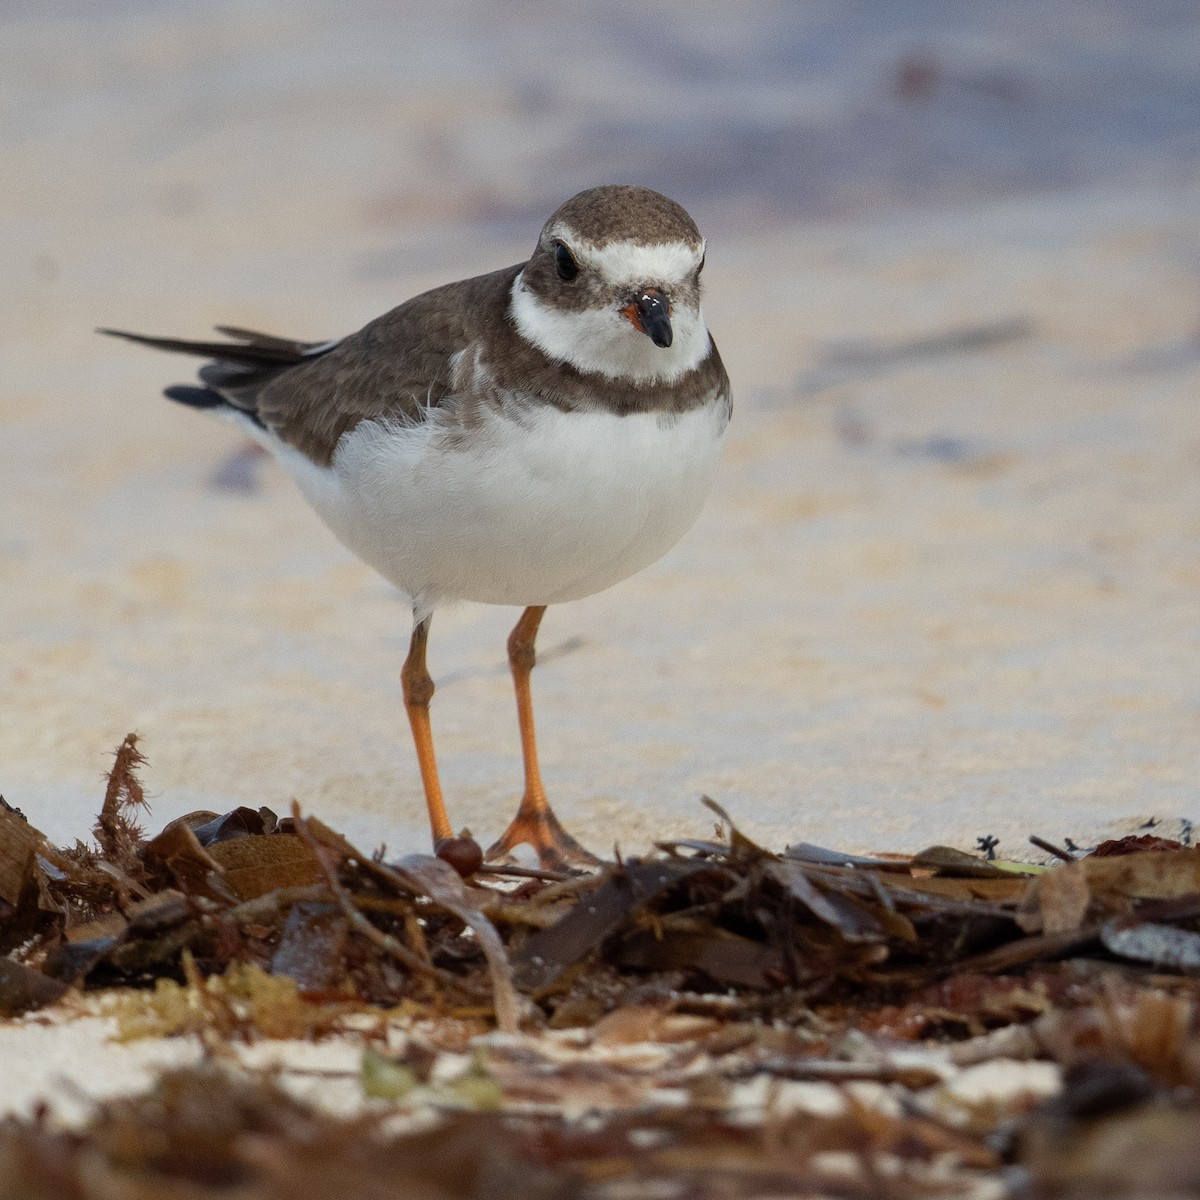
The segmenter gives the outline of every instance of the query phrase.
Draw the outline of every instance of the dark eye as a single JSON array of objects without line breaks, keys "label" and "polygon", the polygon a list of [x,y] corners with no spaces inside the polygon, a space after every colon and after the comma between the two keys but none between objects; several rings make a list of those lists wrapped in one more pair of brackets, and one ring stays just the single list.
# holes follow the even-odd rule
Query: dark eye
[{"label": "dark eye", "polygon": [[562,242],[556,242],[554,250],[555,262],[559,277],[565,281],[570,281],[577,277],[579,270],[578,264],[567,247]]}]

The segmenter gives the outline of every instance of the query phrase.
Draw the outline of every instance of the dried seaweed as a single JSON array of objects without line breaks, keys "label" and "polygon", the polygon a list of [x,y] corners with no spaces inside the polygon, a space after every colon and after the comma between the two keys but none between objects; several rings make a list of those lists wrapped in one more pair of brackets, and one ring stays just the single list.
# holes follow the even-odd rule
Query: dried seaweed
[{"label": "dried seaweed", "polygon": [[[1133,1064],[1093,1060],[1066,1071],[1062,1091],[1044,1103],[1018,1108],[1006,1125],[949,1121],[915,1106],[871,1106],[852,1081],[870,1073],[839,1061],[811,1062],[805,1077],[841,1079],[840,1101],[822,1112],[781,1112],[758,1123],[733,1118],[717,1098],[697,1089],[688,1106],[616,1108],[581,1122],[542,1106],[524,1111],[512,1103],[513,1085],[477,1059],[453,1079],[439,1083],[418,1066],[365,1056],[361,1081],[377,1107],[359,1118],[337,1118],[300,1101],[271,1078],[217,1063],[165,1073],[146,1094],[99,1104],[84,1127],[68,1132],[38,1117],[0,1122],[0,1200],[176,1200],[316,1200],[345,1195],[381,1200],[484,1200],[519,1195],[525,1200],[605,1200],[649,1196],[726,1200],[731,1197],[838,1197],[860,1200],[1018,1195],[1032,1200],[1114,1198],[1150,1200],[1195,1194],[1200,1185],[1200,1104],[1191,1088],[1168,1089]],[[439,1114],[397,1127],[390,1114],[431,1099]],[[892,1087],[937,1088],[935,1077],[894,1074]]]},{"label": "dried seaweed", "polygon": [[439,859],[418,855],[389,865],[361,852],[334,831],[297,810],[283,822],[267,809],[192,814],[145,838],[129,817],[145,800],[135,770],[143,760],[134,734],[119,747],[101,807],[96,847],[57,852],[15,811],[0,810],[0,938],[21,951],[20,966],[52,981],[89,987],[182,978],[185,952],[202,974],[223,974],[231,964],[246,963],[290,977],[308,991],[343,990],[377,1006],[411,1002],[439,1011],[490,1009],[503,1029],[600,1018],[657,977],[698,998],[717,988],[741,992],[747,1011],[764,1017],[826,1005],[900,1002],[953,976],[1018,972],[1069,954],[1106,956],[1186,976],[1200,963],[1200,851],[1140,838],[1050,868],[998,862],[942,846],[907,857],[866,858],[799,844],[778,856],[743,835],[718,803],[705,800],[721,821],[716,840],[675,842],[646,858],[606,864],[596,875],[567,877],[520,871],[507,883],[494,867],[465,883]]},{"label": "dried seaweed", "polygon": [[139,862],[138,848],[142,840],[142,831],[132,816],[139,809],[149,811],[142,786],[137,776],[137,769],[147,761],[137,747],[139,739],[135,733],[129,733],[115,753],[113,766],[108,774],[104,800],[93,832],[106,860],[126,871]]},{"label": "dried seaweed", "polygon": [[[92,845],[57,850],[13,808],[0,804],[0,1017],[54,1005],[70,987],[101,992],[123,1038],[197,1035],[211,1048],[261,1037],[315,1038],[384,1023],[395,1010],[458,1029],[462,1045],[491,1027],[507,1035],[450,1080],[431,1072],[440,1051],[414,1040],[398,1059],[372,1050],[364,1060],[361,1086],[381,1103],[435,1109],[440,1119],[402,1137],[371,1119],[340,1123],[287,1099],[269,1081],[204,1072],[167,1077],[149,1097],[102,1106],[86,1130],[68,1136],[36,1121],[0,1126],[0,1197],[177,1195],[469,1197],[511,1194],[605,1198],[647,1194],[845,1196],[968,1194],[970,1183],[1001,1170],[1001,1152],[1028,1196],[1143,1195],[1107,1151],[1131,1128],[1155,1147],[1160,1179],[1195,1186],[1200,1098],[1200,851],[1158,838],[1121,839],[1086,855],[1060,850],[1049,867],[1000,861],[942,846],[905,856],[859,856],[798,843],[780,855],[744,836],[719,804],[705,801],[722,822],[712,839],[683,839],[581,875],[489,867],[463,880],[443,861],[423,854],[383,863],[297,807],[282,821],[267,809],[193,813],[146,837],[132,819],[145,800],[135,774],[142,755],[130,734],[111,770]],[[935,1096],[954,1072],[1004,1057],[1054,1063],[1068,1081],[1058,1101],[971,1108],[964,1123],[942,1120]],[[737,1113],[738,1088],[763,1083],[831,1088],[837,1115],[746,1122]],[[567,1029],[599,1058],[542,1057],[527,1037]],[[902,1107],[865,1103],[853,1087],[898,1088]],[[1128,1191],[1101,1191],[1088,1156],[1103,1162]],[[584,1132],[561,1113],[582,1106],[608,1115]],[[618,1056],[653,1046],[654,1071]],[[653,1100],[656,1088],[687,1097],[671,1106]],[[906,1059],[896,1046],[924,1047],[925,1058]]]},{"label": "dried seaweed", "polygon": [[43,839],[18,812],[0,808],[0,902],[11,911],[19,905],[24,894],[33,882],[35,855]]},{"label": "dried seaweed", "polygon": [[[469,1079],[439,1090],[457,1102],[439,1121],[402,1132],[389,1131],[380,1115],[347,1120],[330,1117],[292,1098],[270,1080],[211,1067],[167,1073],[147,1095],[102,1105],[82,1132],[65,1133],[35,1121],[0,1123],[0,1200],[110,1200],[114,1197],[264,1200],[318,1200],[341,1195],[383,1200],[490,1200],[517,1195],[526,1200],[617,1200],[621,1197],[685,1196],[695,1200],[726,1200],[734,1196],[922,1197],[959,1194],[971,1178],[966,1171],[948,1171],[947,1162],[958,1159],[975,1172],[996,1165],[996,1155],[976,1137],[963,1136],[920,1116],[889,1116],[848,1102],[836,1116],[798,1114],[755,1129],[700,1109],[618,1114],[582,1125],[558,1115],[511,1115],[491,1109],[495,1089],[471,1092]],[[400,1102],[425,1089],[412,1075],[371,1060],[366,1074],[377,1095]]]}]

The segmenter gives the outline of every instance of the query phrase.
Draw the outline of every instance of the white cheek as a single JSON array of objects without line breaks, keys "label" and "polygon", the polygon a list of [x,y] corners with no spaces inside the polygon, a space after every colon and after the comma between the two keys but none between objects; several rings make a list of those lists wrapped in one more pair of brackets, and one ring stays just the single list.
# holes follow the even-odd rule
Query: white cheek
[{"label": "white cheek", "polygon": [[625,379],[638,382],[673,382],[690,372],[707,357],[711,343],[701,311],[679,306],[672,314],[673,339],[671,347],[658,347],[615,309],[568,312],[542,302],[526,287],[521,274],[513,284],[510,312],[520,334],[554,360],[564,362],[585,373],[598,374],[611,379]]}]

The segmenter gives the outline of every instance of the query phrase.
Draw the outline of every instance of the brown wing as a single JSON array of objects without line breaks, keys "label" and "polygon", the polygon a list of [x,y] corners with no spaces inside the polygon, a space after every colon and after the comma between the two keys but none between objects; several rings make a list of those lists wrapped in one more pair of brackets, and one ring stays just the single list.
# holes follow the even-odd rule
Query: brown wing
[{"label": "brown wing", "polygon": [[320,464],[329,464],[339,438],[363,420],[394,417],[418,420],[449,393],[451,382],[451,357],[480,335],[483,322],[503,320],[509,290],[519,265],[490,274],[449,284],[417,296],[380,317],[318,356],[272,374],[254,396],[259,419],[282,439]]},{"label": "brown wing", "polygon": [[166,390],[169,397],[202,408],[235,407],[322,466],[330,463],[339,438],[363,420],[391,417],[419,420],[450,393],[452,356],[505,319],[508,294],[520,265],[450,284],[418,295],[338,342],[304,343],[230,326],[216,327],[233,341],[192,341],[107,330],[99,331],[159,349],[212,358],[198,372],[203,387],[177,386]]}]

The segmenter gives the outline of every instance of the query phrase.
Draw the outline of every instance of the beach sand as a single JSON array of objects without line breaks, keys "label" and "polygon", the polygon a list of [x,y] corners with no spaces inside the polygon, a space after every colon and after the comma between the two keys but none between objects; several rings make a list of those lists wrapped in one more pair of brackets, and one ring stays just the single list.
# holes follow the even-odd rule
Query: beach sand
[{"label": "beach sand", "polygon": [[[715,796],[756,839],[892,851],[995,835],[1002,853],[1024,853],[1027,834],[1076,838],[1200,808],[1200,248],[1195,89],[1200,37],[1185,5],[1163,6],[1158,25],[1115,3],[1089,22],[1071,6],[1038,6],[1038,31],[1020,22],[1025,6],[964,5],[936,29],[902,6],[872,22],[789,4],[676,6],[674,22],[629,5],[574,6],[552,27],[540,6],[211,3],[15,7],[0,19],[3,185],[0,255],[0,792],[56,841],[87,835],[114,747],[130,729],[141,735],[156,826],[188,810],[299,803],[364,845],[414,851],[428,838],[398,680],[410,623],[404,600],[340,547],[271,462],[250,457],[236,433],[159,398],[161,386],[188,378],[188,363],[96,337],[95,325],[199,337],[218,321],[316,339],[345,333],[426,286],[522,259],[551,208],[581,186],[620,179],[659,187],[687,205],[709,236],[706,312],[735,384],[735,412],[716,494],[692,533],[660,564],[605,594],[549,611],[535,683],[544,776],[559,813],[585,844],[637,853],[665,835],[706,836],[713,820],[698,797]],[[490,840],[516,808],[520,762],[503,643],[516,611],[464,605],[433,620],[434,725],[452,820]]]}]

